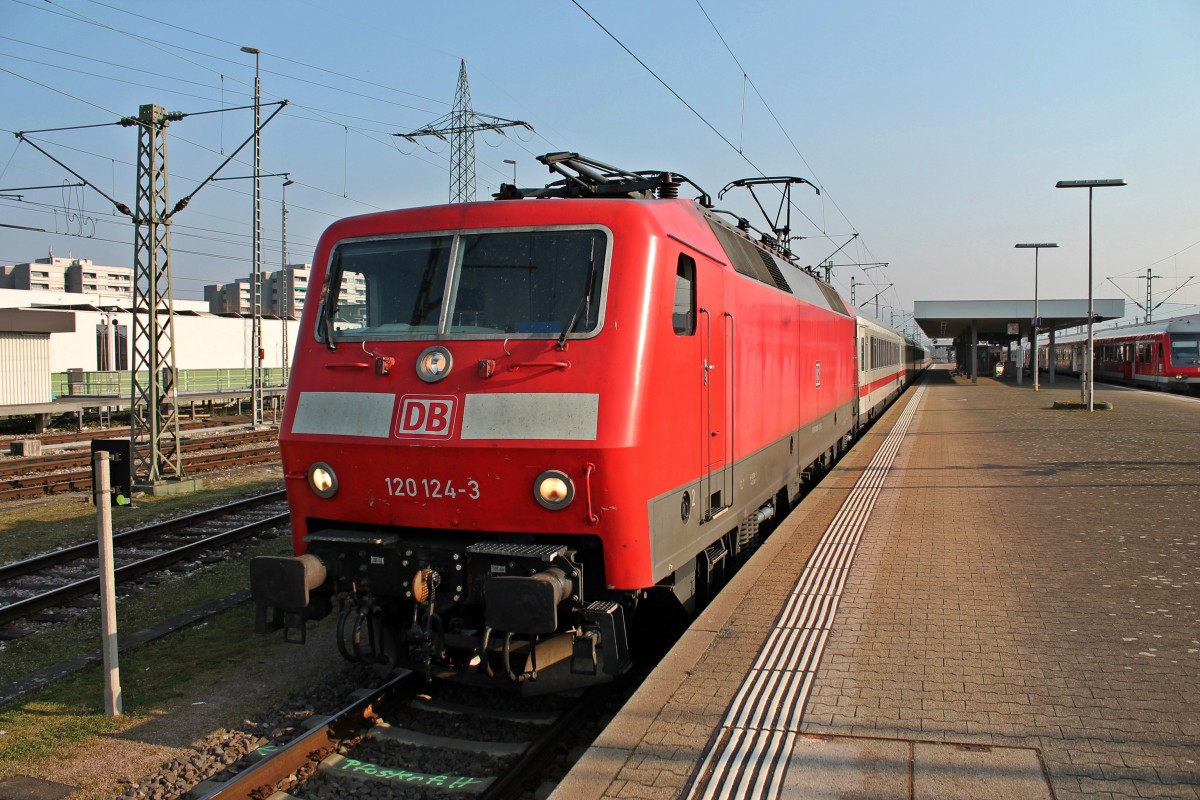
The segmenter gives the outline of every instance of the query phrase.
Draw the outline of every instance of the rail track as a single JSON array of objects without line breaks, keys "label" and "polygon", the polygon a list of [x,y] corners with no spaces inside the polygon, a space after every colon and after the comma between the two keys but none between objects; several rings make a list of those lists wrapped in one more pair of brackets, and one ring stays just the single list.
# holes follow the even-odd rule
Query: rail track
[{"label": "rail track", "polygon": [[[10,442],[14,440],[38,440],[44,445],[57,445],[84,442],[97,438],[128,438],[130,431],[129,426],[115,426],[98,429],[55,433],[27,434],[0,434],[0,446],[7,450]],[[244,426],[250,423],[249,417],[232,415],[218,418],[187,420],[180,420],[180,430],[200,431],[207,430],[217,431],[233,426]]]},{"label": "rail track", "polygon": [[[285,493],[280,490],[216,508],[114,535],[114,549],[118,565],[114,573],[118,583],[127,582],[197,557],[204,553],[286,524]],[[0,566],[0,625],[28,619],[37,614],[98,592],[97,542],[82,544]],[[232,516],[239,524],[213,531],[213,525]],[[248,514],[257,518],[246,522]]]},{"label": "rail track", "polygon": [[283,790],[288,798],[365,797],[374,798],[469,795],[488,800],[510,798],[536,784],[547,763],[571,731],[598,708],[608,689],[593,689],[581,695],[548,699],[555,706],[529,711],[527,697],[519,709],[504,707],[510,697],[493,691],[426,683],[419,675],[405,671],[287,744],[265,744],[237,774],[199,786],[191,795],[206,800],[258,800]]},{"label": "rail track", "polygon": [[[62,453],[8,460],[0,463],[0,501],[70,491],[91,489],[90,453]],[[251,431],[242,433],[184,439],[181,444],[185,467],[191,472],[202,472],[253,463],[260,463],[278,458],[277,431]]]}]

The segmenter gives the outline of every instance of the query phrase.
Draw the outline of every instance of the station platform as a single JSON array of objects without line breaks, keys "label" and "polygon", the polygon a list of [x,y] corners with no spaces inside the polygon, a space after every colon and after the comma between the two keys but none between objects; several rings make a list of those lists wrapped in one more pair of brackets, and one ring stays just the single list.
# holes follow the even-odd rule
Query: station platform
[{"label": "station platform", "polygon": [[1052,389],[981,377],[975,385],[941,365],[905,394],[787,519],[702,614],[551,795],[552,800],[603,798],[916,798],[1200,798],[1200,400],[1096,385],[1096,400],[1113,404],[1109,411],[1054,410],[1053,401],[1078,402],[1079,382],[1061,377]]}]

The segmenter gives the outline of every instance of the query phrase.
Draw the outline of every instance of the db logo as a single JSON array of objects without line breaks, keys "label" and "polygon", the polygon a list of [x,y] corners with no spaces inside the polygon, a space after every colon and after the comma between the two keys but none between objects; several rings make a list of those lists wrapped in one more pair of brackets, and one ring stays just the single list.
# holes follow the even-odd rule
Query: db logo
[{"label": "db logo", "polygon": [[409,437],[422,436],[442,438],[448,438],[452,435],[456,398],[449,396],[410,395],[402,397],[396,427],[396,437]]}]

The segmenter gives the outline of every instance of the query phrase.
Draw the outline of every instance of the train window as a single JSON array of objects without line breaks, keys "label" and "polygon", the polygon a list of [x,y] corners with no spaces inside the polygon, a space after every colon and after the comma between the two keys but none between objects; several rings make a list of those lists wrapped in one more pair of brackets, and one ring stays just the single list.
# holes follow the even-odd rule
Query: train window
[{"label": "train window", "polygon": [[696,265],[695,260],[685,254],[680,254],[677,267],[672,315],[673,329],[676,335],[685,336],[693,335],[695,331],[696,301],[695,281]]},{"label": "train window", "polygon": [[335,251],[331,273],[331,290],[325,313],[335,336],[371,333],[437,333],[449,267],[452,238],[447,236],[344,243]]},{"label": "train window", "polygon": [[563,334],[593,332],[599,323],[601,283],[606,246],[605,235],[598,231],[576,230],[554,230],[461,235],[458,288],[448,333]]},{"label": "train window", "polygon": [[1185,334],[1171,333],[1171,362],[1177,366],[1200,366],[1200,334]]},{"label": "train window", "polygon": [[406,237],[345,242],[337,246],[332,257],[326,298],[318,338],[428,339],[440,335],[557,337],[593,331],[599,326],[602,281],[607,254],[607,235],[604,231],[557,229]]}]

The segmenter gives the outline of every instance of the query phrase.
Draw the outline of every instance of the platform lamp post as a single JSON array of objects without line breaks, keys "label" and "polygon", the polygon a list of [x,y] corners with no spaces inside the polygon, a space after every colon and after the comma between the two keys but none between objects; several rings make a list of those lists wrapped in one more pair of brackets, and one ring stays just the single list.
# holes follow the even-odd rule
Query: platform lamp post
[{"label": "platform lamp post", "polygon": [[1056,183],[1055,188],[1088,188],[1089,203],[1088,226],[1088,310],[1087,333],[1087,352],[1086,361],[1087,377],[1081,388],[1086,400],[1088,412],[1094,411],[1094,330],[1093,271],[1093,230],[1092,213],[1094,188],[1126,186],[1128,182],[1124,179],[1098,179],[1096,180],[1061,180]]},{"label": "platform lamp post", "polygon": [[1058,248],[1058,243],[1019,243],[1014,246],[1018,249],[1027,248],[1035,249],[1035,288],[1034,297],[1035,303],[1032,329],[1033,331],[1032,340],[1033,388],[1035,392],[1040,391],[1038,355],[1038,337],[1040,326],[1040,314],[1038,294],[1038,257],[1041,248]]}]

